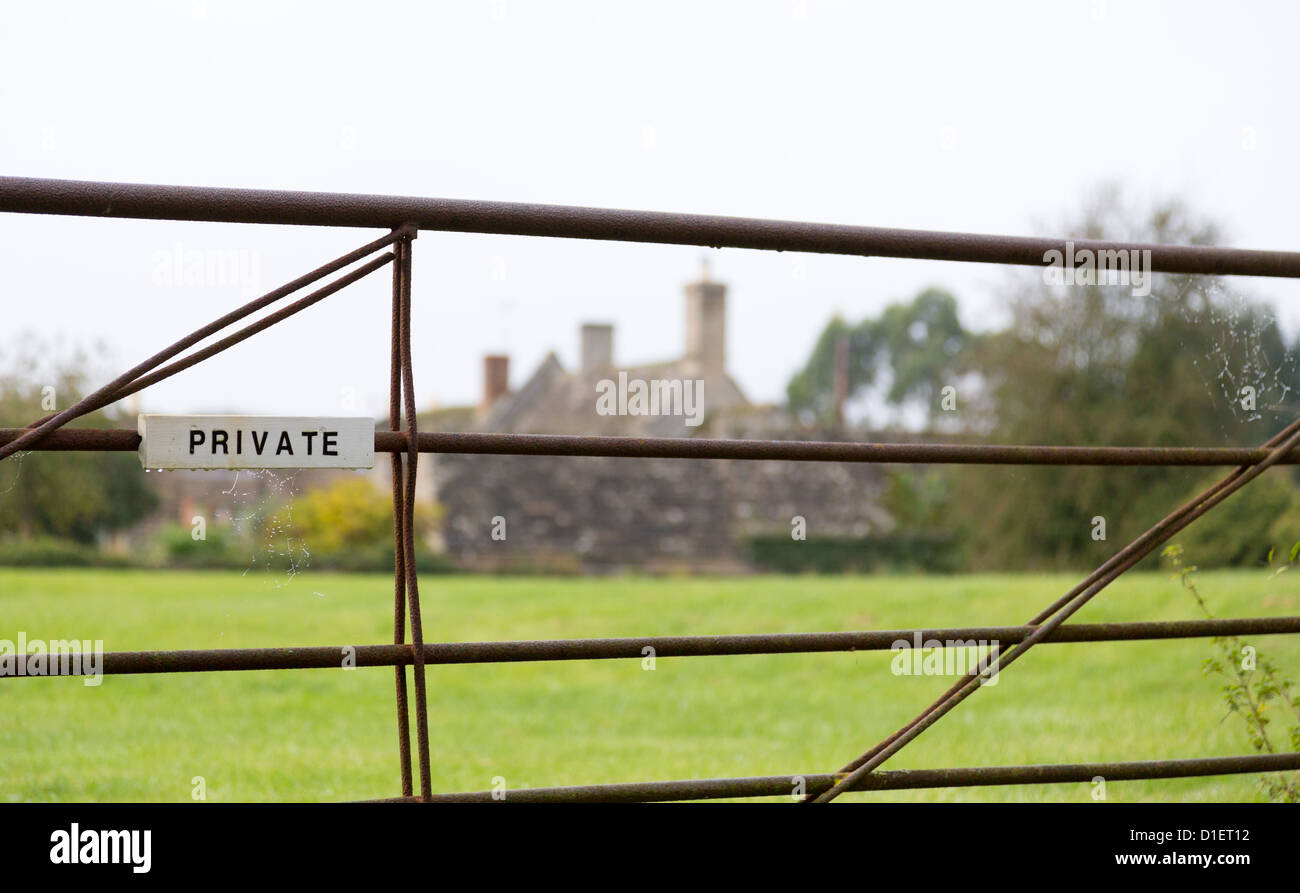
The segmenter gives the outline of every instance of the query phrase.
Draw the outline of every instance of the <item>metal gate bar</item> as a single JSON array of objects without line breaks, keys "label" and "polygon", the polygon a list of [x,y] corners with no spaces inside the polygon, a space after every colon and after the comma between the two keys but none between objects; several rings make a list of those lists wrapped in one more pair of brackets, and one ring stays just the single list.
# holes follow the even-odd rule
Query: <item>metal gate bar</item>
[{"label": "metal gate bar", "polygon": [[[653,648],[656,658],[907,650],[919,639],[923,644],[974,641],[1021,642],[1036,629],[1032,625],[930,629],[727,635],[670,636],[477,642],[425,643],[423,651],[426,664],[443,665],[550,661],[642,659],[645,647]],[[354,658],[356,667],[407,666],[414,662],[413,650],[399,642],[393,645],[356,645],[123,652],[105,652],[100,670],[105,675],[189,672],[306,669],[339,669],[342,654]],[[1300,616],[1281,617],[1071,624],[1058,627],[1042,641],[1048,644],[1163,640],[1248,635],[1300,634]]]},{"label": "metal gate bar", "polygon": [[[182,371],[301,311],[393,260],[389,431],[375,433],[376,450],[392,455],[394,519],[394,645],[354,646],[358,666],[394,666],[403,800],[414,800],[405,666],[414,665],[421,802],[495,799],[490,792],[434,795],[431,783],[425,665],[450,663],[639,658],[649,643],[659,657],[881,650],[904,638],[981,639],[1012,643],[1000,665],[1010,664],[1034,644],[1300,632],[1298,617],[1135,623],[1061,625],[1070,615],[1163,542],[1274,464],[1300,463],[1300,419],[1258,449],[1032,446],[969,444],[894,444],[418,432],[416,422],[411,351],[411,248],[419,229],[678,244],[1042,266],[1045,253],[1060,250],[1065,240],[874,228],[709,216],[473,201],[82,182],[0,177],[0,211],[81,216],[388,228],[389,234],[255,300],[192,333],[61,412],[46,416],[24,429],[0,429],[0,460],[21,450],[135,450],[140,437],[127,430],[59,430],[62,425]],[[1237,466],[1226,478],[1152,527],[1023,626],[927,630],[432,644],[424,643],[414,548],[414,497],[419,452],[805,461],[1118,466]],[[1136,778],[1300,770],[1300,753],[1157,762],[891,771],[877,768],[982,684],[979,667],[909,723],[833,775],[801,776],[807,800],[827,801],[845,791]],[[115,653],[105,656],[105,673],[139,673],[339,667],[342,647]],[[1300,253],[1074,240],[1076,249],[1150,252],[1152,272],[1300,277]],[[657,800],[789,794],[792,778],[777,777],[534,789],[511,793],[514,800]],[[167,361],[227,326],[389,245],[393,248],[318,290],[240,330],[165,366]]]},{"label": "metal gate bar", "polygon": [[[1300,770],[1300,754],[1290,753],[1178,760],[905,770],[881,770],[854,783],[850,790],[857,792],[1035,784],[1088,783],[1099,777],[1111,781],[1167,779]],[[829,790],[837,777],[829,774],[795,774],[777,776],[517,789],[504,793],[511,802],[596,802],[600,803],[657,802],[785,796],[790,798],[800,782],[806,794],[817,795]],[[489,802],[502,799],[502,792],[483,791],[434,795],[433,802]]]},{"label": "metal gate bar", "polygon": [[[417,434],[418,452],[441,454],[472,454],[631,458],[661,458],[875,463],[880,464],[954,464],[1027,466],[1220,467],[1256,464],[1269,454],[1267,448],[1213,447],[1072,447],[1064,446],[822,441],[778,441],[714,438],[630,437],[617,436],[439,432],[421,432]],[[62,429],[45,436],[33,450],[64,451],[137,451],[141,436],[132,429]],[[408,450],[406,433],[377,431],[375,435],[376,452],[404,453]],[[26,433],[28,429],[0,428],[0,446]],[[1292,451],[1277,462],[1284,465],[1300,464],[1300,451]]]},{"label": "metal gate bar", "polygon": [[1135,566],[1164,542],[1256,477],[1300,444],[1300,418],[1268,441],[1269,454],[1257,464],[1241,467],[1160,521],[1105,562],[1074,588],[1059,598],[1029,621],[1035,628],[1031,634],[1014,645],[1005,656],[997,650],[969,675],[959,680],[942,696],[911,721],[845,766],[837,775],[840,779],[832,788],[814,797],[809,795],[808,802],[829,802],[866,776],[917,737],[985,683],[987,667],[996,662],[995,672],[1000,673],[1060,625],[1123,573]]},{"label": "metal gate bar", "polygon": [[[388,229],[409,224],[422,230],[636,242],[1038,266],[1042,266],[1045,251],[1062,249],[1065,239],[1005,236],[854,226],[746,218],[502,202],[290,191],[192,187],[10,177],[0,177],[0,212],[121,218]],[[1073,239],[1076,250],[1151,250],[1152,272],[1261,276],[1300,278],[1300,253]]]}]

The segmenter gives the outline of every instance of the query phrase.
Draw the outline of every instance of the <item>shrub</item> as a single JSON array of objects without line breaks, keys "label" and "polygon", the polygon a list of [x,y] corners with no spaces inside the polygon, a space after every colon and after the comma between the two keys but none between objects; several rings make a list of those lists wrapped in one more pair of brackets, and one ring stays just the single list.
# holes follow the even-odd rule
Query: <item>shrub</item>
[{"label": "shrub", "polygon": [[819,573],[864,573],[882,570],[895,571],[914,570],[948,572],[955,570],[960,560],[953,535],[944,533],[899,533],[869,537],[816,538],[805,541],[793,541],[788,535],[753,537],[746,542],[751,560],[760,570],[784,573],[814,572]]},{"label": "shrub", "polygon": [[162,548],[165,564],[190,568],[214,568],[246,566],[248,562],[246,552],[236,548],[227,529],[213,526],[206,529],[204,539],[195,540],[190,527],[170,523],[159,532],[158,540]]},{"label": "shrub", "polygon": [[[285,532],[310,546],[312,553],[337,553],[345,550],[370,548],[392,540],[393,508],[390,495],[377,489],[370,481],[361,477],[348,477],[328,487],[312,490],[273,514],[268,522],[274,529]],[[417,542],[428,531],[431,520],[429,511],[416,512]]]},{"label": "shrub", "polygon": [[0,540],[0,566],[25,567],[90,566],[111,567],[129,566],[130,562],[127,558],[106,554],[91,546],[69,540],[46,537],[37,537],[28,539]]},{"label": "shrub", "polygon": [[[1195,556],[1197,565],[1202,568],[1265,564],[1271,548],[1285,554],[1300,536],[1300,497],[1289,475],[1282,470],[1276,469],[1267,472],[1215,507],[1177,536],[1176,542],[1183,546],[1187,554]],[[1202,492],[1206,487],[1222,478],[1221,473],[1199,484],[1189,498]]]},{"label": "shrub", "polygon": [[[271,514],[264,526],[291,540],[302,544],[309,556],[303,565],[322,570],[391,572],[394,564],[393,507],[390,494],[379,490],[366,478],[357,476],[342,479],[328,487],[312,490]],[[450,562],[421,546],[435,521],[436,512],[423,505],[416,513],[416,571],[436,573],[455,569]]]}]

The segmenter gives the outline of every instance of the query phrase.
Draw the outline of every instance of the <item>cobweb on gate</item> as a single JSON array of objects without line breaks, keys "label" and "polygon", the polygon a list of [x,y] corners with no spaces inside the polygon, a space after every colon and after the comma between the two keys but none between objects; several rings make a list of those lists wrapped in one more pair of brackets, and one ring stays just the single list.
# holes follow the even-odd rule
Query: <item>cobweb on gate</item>
[{"label": "cobweb on gate", "polygon": [[[10,492],[18,485],[23,469],[23,460],[31,453],[27,451],[19,451],[10,455],[4,462],[0,462],[0,495],[4,495]],[[12,473],[9,473],[7,466],[12,466]]]},{"label": "cobweb on gate", "polygon": [[257,568],[268,574],[275,573],[274,584],[277,588],[286,585],[310,564],[311,554],[307,544],[293,535],[293,500],[295,495],[297,471],[286,473],[266,469],[238,470],[229,488],[220,492],[228,500],[230,527],[237,539],[249,545],[249,564],[243,572],[244,577]]},{"label": "cobweb on gate", "polygon": [[1295,350],[1281,337],[1281,358],[1271,358],[1265,344],[1274,328],[1280,333],[1281,327],[1271,304],[1257,301],[1224,287],[1216,278],[1195,285],[1211,299],[1206,308],[1195,311],[1185,310],[1184,316],[1215,333],[1209,348],[1203,356],[1192,359],[1211,395],[1223,399],[1237,422],[1243,424],[1266,419],[1288,420],[1300,412],[1295,393],[1300,376],[1300,358]]}]

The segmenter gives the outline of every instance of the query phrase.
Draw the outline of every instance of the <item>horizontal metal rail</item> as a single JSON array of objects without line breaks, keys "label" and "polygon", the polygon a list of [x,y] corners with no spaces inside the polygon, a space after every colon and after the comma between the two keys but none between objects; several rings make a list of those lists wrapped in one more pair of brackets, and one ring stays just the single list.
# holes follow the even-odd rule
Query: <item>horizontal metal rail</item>
[{"label": "horizontal metal rail", "polygon": [[[1108,782],[1163,779],[1287,771],[1300,769],[1300,752],[1260,755],[1177,760],[902,770],[880,770],[863,778],[849,789],[858,792],[871,792],[962,787],[1090,782],[1099,777]],[[791,796],[797,781],[802,779],[804,793],[816,795],[830,789],[836,777],[830,774],[795,774],[790,775],[514,789],[499,792],[488,791],[434,794],[430,802],[466,803],[500,801],[518,803],[591,802],[598,803],[660,802],[732,798]],[[386,802],[399,802],[409,798],[394,798]]]},{"label": "horizontal metal rail", "polygon": [[[1258,449],[1035,446],[1027,445],[868,443],[417,432],[410,354],[410,243],[418,229],[1042,266],[1051,252],[1064,252],[1068,240],[895,229],[713,216],[429,198],[185,187],[0,177],[0,212],[98,217],[383,228],[390,234],[258,299],[187,336],[76,404],[25,429],[0,429],[0,459],[21,450],[136,450],[140,439],[134,430],[59,429],[68,422],[193,365],[282,320],[395,259],[389,430],[375,432],[376,451],[394,454],[394,645],[106,653],[99,671],[110,674],[374,666],[395,666],[403,800],[414,799],[404,666],[415,665],[421,801],[495,800],[497,792],[432,795],[423,666],[433,664],[639,658],[651,647],[657,657],[879,650],[981,642],[1012,646],[998,664],[1010,664],[1033,644],[1300,633],[1300,617],[1060,625],[1089,599],[1173,534],[1274,463],[1300,464],[1300,419]],[[1235,466],[1233,474],[1150,529],[1024,626],[891,631],[460,643],[423,642],[412,529],[416,452],[477,454],[1003,465]],[[823,801],[844,791],[1157,778],[1300,770],[1300,753],[1189,760],[878,772],[878,767],[979,686],[978,674],[963,680],[921,715],[835,774],[801,776],[801,791],[788,776],[584,786],[510,791],[513,801],[647,801],[791,795]],[[1073,239],[1074,251],[1102,253],[1149,252],[1141,261],[1122,259],[1153,272],[1300,278],[1300,253]],[[202,350],[158,369],[163,363],[227,325],[391,242],[395,251]],[[412,642],[403,641],[408,606]],[[396,431],[404,408],[406,432]]]},{"label": "horizontal metal rail", "polygon": [[[947,643],[994,642],[1006,645],[1024,640],[1036,627],[1027,626],[727,635],[670,636],[444,643],[424,643],[425,664],[464,664],[611,659],[641,659],[651,647],[656,658],[869,651],[911,648],[918,639],[926,649]],[[357,667],[407,666],[415,662],[411,645],[386,644],[104,653],[100,672],[107,675],[189,672],[341,668],[346,655]],[[1236,635],[1300,634],[1300,616],[1280,617],[1113,623],[1072,624],[1061,626],[1043,641],[1054,643],[1159,640]]]},{"label": "horizontal metal rail", "polygon": [[[886,443],[673,437],[647,437],[481,433],[421,433],[417,435],[418,451],[426,453],[459,454],[758,460],[911,464],[1038,465],[1057,466],[1251,466],[1270,453],[1264,448],[1212,447],[1151,447],[1105,446],[1097,447],[923,443]],[[34,451],[137,451],[141,435],[130,429],[63,428],[40,439],[30,449]],[[408,438],[404,432],[378,431],[375,436],[375,450],[382,453],[405,453]],[[28,429],[0,428],[0,447],[26,433]],[[1300,449],[1284,457],[1278,464],[1300,464]]]},{"label": "horizontal metal rail", "polygon": [[[654,243],[1037,266],[1043,266],[1045,252],[1063,249],[1066,239],[971,234],[703,215],[453,199],[177,186],[9,177],[0,177],[0,212],[127,218],[269,224],[390,228],[409,224],[428,230]],[[1153,272],[1300,277],[1300,253],[1197,246],[1164,245],[1078,239],[1073,241],[1076,250],[1109,251],[1149,250]]]}]

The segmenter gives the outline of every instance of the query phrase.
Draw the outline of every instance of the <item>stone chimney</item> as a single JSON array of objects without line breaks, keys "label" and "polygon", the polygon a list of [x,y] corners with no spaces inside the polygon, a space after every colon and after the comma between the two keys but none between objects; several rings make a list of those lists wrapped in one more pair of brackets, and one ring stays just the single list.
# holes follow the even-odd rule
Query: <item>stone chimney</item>
[{"label": "stone chimney", "polygon": [[481,408],[486,409],[492,406],[496,401],[507,393],[509,388],[509,357],[505,355],[485,355],[484,360],[483,393]]},{"label": "stone chimney", "polygon": [[711,375],[724,373],[726,365],[725,347],[726,335],[726,285],[710,280],[708,266],[705,260],[700,279],[686,285],[686,361],[701,374]]},{"label": "stone chimney", "polygon": [[581,328],[581,371],[585,373],[611,368],[613,364],[613,326],[608,324],[584,324]]}]

